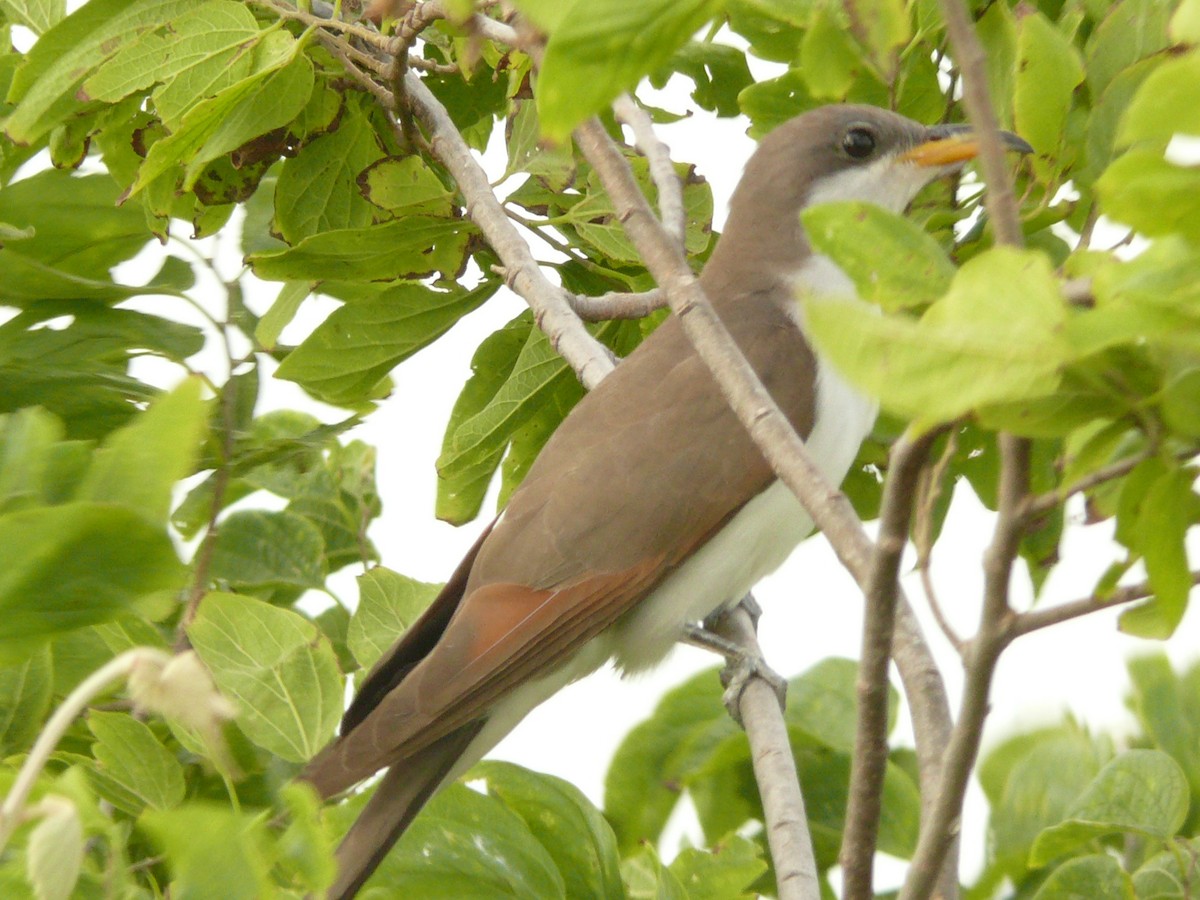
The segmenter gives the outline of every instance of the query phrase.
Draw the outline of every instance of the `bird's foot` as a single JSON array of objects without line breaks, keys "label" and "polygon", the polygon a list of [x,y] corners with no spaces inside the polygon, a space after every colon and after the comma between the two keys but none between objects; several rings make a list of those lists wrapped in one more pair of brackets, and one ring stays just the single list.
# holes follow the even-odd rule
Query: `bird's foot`
[{"label": "bird's foot", "polygon": [[688,643],[724,655],[727,664],[719,676],[725,689],[723,701],[730,715],[739,725],[743,725],[740,713],[741,696],[748,683],[755,677],[763,679],[777,695],[781,708],[785,708],[787,687],[786,680],[769,667],[759,652],[751,651],[705,627],[689,624],[685,629],[685,639]]},{"label": "bird's foot", "polygon": [[744,727],[740,711],[740,705],[742,694],[752,679],[760,678],[775,692],[781,709],[786,709],[787,681],[767,665],[761,654],[738,647],[737,652],[727,657],[727,664],[719,676],[724,687],[723,702],[730,715],[739,725]]}]

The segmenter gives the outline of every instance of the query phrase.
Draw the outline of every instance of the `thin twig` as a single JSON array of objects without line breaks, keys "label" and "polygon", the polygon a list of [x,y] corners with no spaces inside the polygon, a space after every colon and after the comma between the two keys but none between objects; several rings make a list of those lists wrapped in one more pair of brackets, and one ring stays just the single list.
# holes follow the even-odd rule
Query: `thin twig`
[{"label": "thin twig", "polygon": [[[760,677],[751,677],[739,696],[738,711],[749,742],[756,783],[762,800],[768,844],[774,862],[779,900],[819,900],[820,886],[803,797],[785,723],[780,708],[779,698],[768,682]],[[752,618],[744,606],[740,604],[719,617],[716,622],[716,633],[732,642],[751,658],[762,658]]]},{"label": "thin twig", "polygon": [[[1143,452],[1118,461],[1079,478],[1074,482],[1046,493],[1028,496],[1021,512],[1028,518],[1034,518],[1057,507],[1070,497],[1126,475],[1152,454]],[[1194,450],[1188,452],[1188,457],[1195,454]]]},{"label": "thin twig", "polygon": [[394,110],[394,98],[392,93],[362,71],[348,53],[349,45],[339,38],[319,29],[313,32],[317,40],[341,63],[348,76],[368,93],[372,94],[386,110]]},{"label": "thin twig", "polygon": [[866,608],[857,687],[858,713],[846,820],[840,857],[844,880],[843,897],[847,900],[870,900],[873,896],[873,866],[882,802],[882,790],[888,755],[887,739],[889,690],[888,677],[895,624],[899,571],[917,496],[918,481],[929,452],[941,430],[935,429],[913,438],[904,437],[893,446],[881,507],[880,528],[865,589]]},{"label": "thin twig", "polygon": [[946,473],[957,449],[958,431],[951,429],[945,448],[935,465],[923,470],[919,487],[920,500],[917,507],[913,533],[917,554],[916,566],[929,607],[939,628],[948,641],[961,655],[964,642],[950,623],[939,601],[932,579],[933,522]]},{"label": "thin twig", "polygon": [[1006,159],[1006,151],[1000,139],[998,123],[986,78],[986,53],[976,35],[965,5],[959,0],[940,0],[952,56],[960,70],[963,89],[963,102],[973,129],[979,140],[979,160],[981,172],[988,189],[985,198],[985,203],[998,243],[1019,247],[1024,245],[1018,208],[1013,194],[1012,181]]},{"label": "thin twig", "polygon": [[381,51],[387,51],[393,39],[357,23],[344,21],[339,19],[306,12],[290,4],[273,0],[249,0],[253,4],[271,10],[282,18],[297,21],[306,25],[343,32],[357,38]]},{"label": "thin twig", "polygon": [[577,314],[586,321],[604,321],[616,319],[632,319],[641,318],[667,306],[667,299],[662,291],[655,289],[649,291],[632,293],[612,292],[597,296],[571,295],[570,301]]},{"label": "thin twig", "polygon": [[571,366],[585,387],[592,388],[613,368],[613,360],[607,349],[592,337],[572,310],[566,291],[547,280],[534,259],[528,245],[516,230],[493,191],[486,174],[475,158],[443,106],[412,71],[405,78],[407,92],[414,114],[428,132],[431,151],[452,175],[466,202],[466,213],[479,228],[504,265],[508,284],[526,301],[534,312],[535,320],[555,349]]},{"label": "thin twig", "polygon": [[985,578],[984,601],[978,631],[965,648],[966,674],[959,716],[946,750],[943,775],[930,816],[923,822],[917,847],[899,900],[922,900],[932,895],[946,861],[958,841],[960,817],[967,784],[978,753],[984,722],[989,706],[990,687],[999,655],[1010,640],[1009,630],[1015,615],[1008,602],[1009,583],[1022,532],[1023,520],[1020,513],[1028,483],[1029,441],[1002,434],[1000,438],[1001,462],[998,517],[992,541],[985,556]]},{"label": "thin twig", "polygon": [[[192,583],[176,630],[175,651],[180,652],[190,647],[186,631],[195,618],[208,588],[208,575],[219,537],[219,517],[224,508],[226,492],[231,478],[235,441],[234,433],[237,395],[233,372],[236,364],[228,331],[233,310],[227,307],[226,320],[220,328],[227,360],[228,377],[218,397],[221,412],[220,457],[213,476],[213,490],[207,530],[201,544],[194,557]],[[232,285],[226,285],[227,299],[232,296]]]},{"label": "thin twig", "polygon": [[[1018,614],[1008,627],[1010,640],[1044,628],[1107,609],[1150,597],[1155,593],[1148,580],[1136,584],[1118,587],[1109,594],[1091,596],[1049,607]],[[1192,585],[1200,585],[1200,572],[1191,572]]]},{"label": "thin twig", "polygon": [[685,247],[686,229],[686,214],[683,199],[682,183],[670,157],[669,148],[655,133],[649,115],[627,94],[622,94],[614,101],[613,110],[618,120],[630,128],[633,134],[635,147],[647,158],[650,173],[658,192],[659,217],[667,233],[676,240],[681,249]]},{"label": "thin twig", "polygon": [[[928,815],[924,816],[917,849],[900,895],[900,900],[924,900],[937,892],[944,896],[958,896],[957,868],[958,824],[968,779],[978,753],[995,665],[1006,642],[1006,630],[1014,614],[1008,603],[1009,582],[1024,523],[1020,510],[1028,492],[1029,441],[1004,434],[1000,435],[1001,460],[999,514],[993,539],[985,558],[985,595],[978,632],[967,647],[965,683],[959,718],[946,749],[942,778]],[[950,47],[962,77],[964,106],[980,144],[979,159],[987,190],[985,201],[998,243],[1021,247],[1024,241],[986,76],[986,55],[975,33],[966,7],[961,0],[940,0]]]}]

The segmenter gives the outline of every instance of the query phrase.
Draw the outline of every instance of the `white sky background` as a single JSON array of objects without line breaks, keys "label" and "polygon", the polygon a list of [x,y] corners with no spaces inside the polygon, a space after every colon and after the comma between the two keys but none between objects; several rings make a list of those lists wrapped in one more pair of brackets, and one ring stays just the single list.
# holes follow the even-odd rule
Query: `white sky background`
[{"label": "white sky background", "polygon": [[[378,448],[377,477],[385,511],[370,532],[387,566],[419,580],[444,581],[474,540],[494,507],[494,491],[479,521],[459,529],[434,520],[435,464],[450,408],[469,373],[470,357],[481,340],[522,309],[521,301],[505,291],[394,372],[395,392],[351,435]],[[1012,733],[1059,721],[1069,713],[1094,728],[1128,734],[1134,723],[1123,702],[1128,690],[1124,659],[1165,647],[1177,666],[1190,664],[1200,643],[1200,613],[1193,607],[1172,640],[1163,644],[1132,639],[1116,631],[1116,612],[1102,613],[1023,637],[1003,654],[997,673],[984,747]],[[662,694],[692,673],[719,662],[713,655],[682,645],[656,672],[623,681],[607,668],[565,690],[533,712],[491,755],[565,778],[601,804],[604,774],[615,748],[632,726],[650,713]],[[855,586],[820,536],[805,542],[779,571],[762,582],[755,592],[764,611],[759,638],[770,666],[789,677],[832,655],[858,658],[862,602]],[[991,517],[966,490],[960,491],[933,557],[933,579],[948,615],[963,636],[974,632],[982,586],[981,558],[990,536]],[[746,118],[718,120],[704,113],[658,130],[678,158],[694,163],[713,188],[716,230],[724,223],[729,197],[755,144],[745,136]],[[1043,605],[1085,596],[1109,559],[1117,557],[1108,523],[1067,529],[1060,566],[1043,591]],[[932,622],[918,579],[910,573],[903,582],[943,670],[953,707],[957,710],[962,684],[960,659]],[[291,383],[265,379],[258,412],[287,407],[309,410],[325,421],[339,421],[346,413],[314,402]],[[986,807],[973,782],[963,827],[963,871],[970,880],[982,863]],[[312,298],[282,340],[296,343],[336,305]],[[643,98],[675,111],[690,108],[685,83],[678,76],[666,92],[642,92]],[[162,298],[143,298],[130,305],[202,325],[191,310]],[[162,249],[153,247],[116,274],[135,281],[156,271]],[[259,313],[266,312],[279,287],[247,277],[248,304]],[[205,252],[216,253],[227,276],[241,268],[237,247],[226,237],[214,251],[214,241],[204,242]],[[146,361],[137,373],[166,386],[178,381],[178,369]],[[497,176],[503,169],[502,127],[498,126],[484,165]],[[356,601],[355,566],[334,577],[335,588],[344,601]],[[1019,606],[1027,605],[1031,592],[1020,564],[1013,593]],[[903,866],[883,865],[877,890],[898,884]],[[197,366],[223,377],[220,353],[193,359]],[[699,835],[685,814],[676,818],[674,833]],[[757,78],[774,76],[777,68],[751,60]],[[904,709],[897,741],[912,745]],[[220,297],[216,287],[192,292],[203,300]],[[1081,507],[1076,506],[1072,520],[1082,522]],[[260,493],[248,505],[263,505]]]}]

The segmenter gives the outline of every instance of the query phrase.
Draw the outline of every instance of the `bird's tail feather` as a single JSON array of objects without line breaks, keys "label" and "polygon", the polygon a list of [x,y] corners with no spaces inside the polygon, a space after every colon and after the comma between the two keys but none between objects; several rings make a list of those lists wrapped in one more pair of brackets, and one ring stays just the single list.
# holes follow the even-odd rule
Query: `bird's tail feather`
[{"label": "bird's tail feather", "polygon": [[459,773],[461,757],[484,723],[480,720],[447,735],[409,759],[391,767],[380,782],[371,798],[342,840],[336,853],[338,875],[325,900],[350,900],[372,874],[424,805],[450,775]]}]

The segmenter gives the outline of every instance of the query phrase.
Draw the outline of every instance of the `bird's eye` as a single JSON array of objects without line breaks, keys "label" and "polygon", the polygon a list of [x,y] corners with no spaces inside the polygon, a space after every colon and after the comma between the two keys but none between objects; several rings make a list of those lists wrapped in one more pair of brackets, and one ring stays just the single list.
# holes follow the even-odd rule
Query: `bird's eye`
[{"label": "bird's eye", "polygon": [[847,131],[842,140],[842,148],[849,156],[855,159],[864,159],[871,155],[876,147],[876,139],[871,130],[863,126],[854,126]]}]

